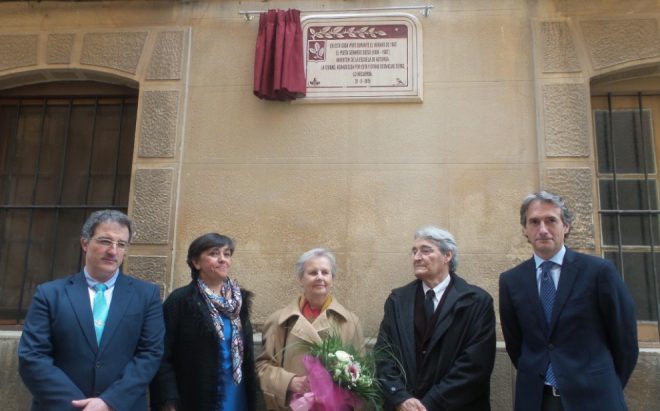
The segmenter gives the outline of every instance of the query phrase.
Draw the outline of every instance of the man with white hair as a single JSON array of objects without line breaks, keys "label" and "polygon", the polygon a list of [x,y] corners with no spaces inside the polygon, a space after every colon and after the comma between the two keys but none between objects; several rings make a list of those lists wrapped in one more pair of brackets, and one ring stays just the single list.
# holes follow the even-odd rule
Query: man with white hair
[{"label": "man with white hair", "polygon": [[412,249],[412,261],[415,280],[404,286],[393,290],[387,299],[376,345],[376,352],[386,354],[377,363],[378,377],[382,384],[386,410],[408,411],[441,410],[464,411],[489,411],[490,377],[494,364],[496,340],[493,301],[490,295],[479,287],[469,284],[457,275],[458,251],[455,240],[450,233],[437,227],[429,226],[418,230],[415,234]]}]

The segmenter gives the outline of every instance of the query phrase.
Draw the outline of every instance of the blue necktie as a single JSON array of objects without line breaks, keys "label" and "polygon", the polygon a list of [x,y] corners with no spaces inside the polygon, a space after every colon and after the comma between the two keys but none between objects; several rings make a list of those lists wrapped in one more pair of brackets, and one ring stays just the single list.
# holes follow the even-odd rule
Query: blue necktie
[{"label": "blue necktie", "polygon": [[435,310],[434,303],[433,298],[434,300],[435,293],[433,289],[429,289],[426,293],[425,302],[424,304],[426,317],[427,321],[430,321],[431,317],[432,317]]},{"label": "blue necktie", "polygon": [[[555,284],[550,273],[555,264],[553,261],[544,261],[541,265],[542,272],[541,277],[540,296],[545,316],[546,322],[549,326],[552,317],[552,313],[556,292]],[[545,377],[547,382],[554,387],[557,388],[557,381],[552,368],[552,363],[549,363]]]},{"label": "blue necktie", "polygon": [[93,306],[93,311],[94,325],[96,336],[98,346],[99,345],[104,328],[109,309],[104,293],[107,288],[106,284],[97,284],[93,287],[96,292],[94,299]]}]

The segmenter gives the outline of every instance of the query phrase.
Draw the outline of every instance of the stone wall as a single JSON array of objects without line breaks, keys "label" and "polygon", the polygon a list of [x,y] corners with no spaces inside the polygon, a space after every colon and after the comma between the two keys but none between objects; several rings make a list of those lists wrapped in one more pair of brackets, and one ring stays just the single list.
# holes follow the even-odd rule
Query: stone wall
[{"label": "stone wall", "polygon": [[[569,245],[598,255],[599,251],[590,95],[590,79],[628,69],[639,69],[660,62],[660,5],[654,1],[512,0],[437,0],[429,17],[419,17],[423,31],[424,101],[420,104],[286,104],[257,100],[252,94],[252,66],[258,21],[246,21],[237,12],[248,6],[242,1],[3,2],[0,6],[0,88],[48,81],[85,79],[129,84],[140,89],[129,210],[138,228],[125,269],[160,285],[165,294],[190,281],[185,256],[189,242],[203,232],[218,231],[235,237],[238,245],[231,274],[255,293],[254,318],[256,325],[300,291],[292,272],[295,259],[306,250],[321,245],[336,251],[339,271],[335,289],[336,297],[360,315],[367,335],[375,334],[388,290],[411,280],[409,249],[413,230],[428,223],[445,227],[457,237],[461,256],[460,275],[497,296],[498,273],[530,257],[530,249],[521,235],[516,211],[523,196],[542,187],[565,195],[577,213]],[[657,406],[658,354],[645,351],[628,390],[631,409]],[[1,339],[2,378],[0,398],[25,399],[25,392],[15,381],[15,340]],[[493,381],[493,403],[496,409],[510,409],[512,372],[505,354],[500,349]],[[366,2],[347,0],[269,0],[259,8],[346,9],[363,7]],[[368,7],[392,7],[416,2],[375,0]]]},{"label": "stone wall", "polygon": [[29,392],[23,384],[18,373],[18,367],[17,348],[21,333],[16,331],[0,331],[0,411],[30,411],[31,396]]}]

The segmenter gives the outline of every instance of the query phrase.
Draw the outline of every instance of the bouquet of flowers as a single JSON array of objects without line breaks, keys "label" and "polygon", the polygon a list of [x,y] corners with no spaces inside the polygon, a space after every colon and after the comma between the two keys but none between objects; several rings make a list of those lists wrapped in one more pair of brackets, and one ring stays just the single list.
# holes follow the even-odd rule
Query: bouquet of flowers
[{"label": "bouquet of flowers", "polygon": [[374,354],[370,353],[366,355],[361,354],[355,347],[344,345],[338,336],[333,335],[312,346],[304,359],[304,363],[307,370],[310,387],[310,392],[292,401],[290,405],[293,411],[346,411],[354,409],[361,409],[365,403],[370,403],[376,411],[382,408],[378,382],[375,377],[376,368]]}]

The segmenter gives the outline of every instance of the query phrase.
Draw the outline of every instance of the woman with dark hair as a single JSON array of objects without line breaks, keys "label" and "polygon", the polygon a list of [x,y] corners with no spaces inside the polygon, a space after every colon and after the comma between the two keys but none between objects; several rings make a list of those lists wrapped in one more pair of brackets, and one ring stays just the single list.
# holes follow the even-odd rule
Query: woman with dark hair
[{"label": "woman with dark hair", "polygon": [[163,305],[166,329],[165,352],[161,366],[150,387],[150,397],[152,409],[166,411],[254,410],[258,391],[255,374],[252,330],[249,315],[252,293],[241,288],[229,275],[235,244],[231,238],[215,233],[208,233],[197,238],[189,245],[187,263],[191,270],[192,282],[172,292]]}]

